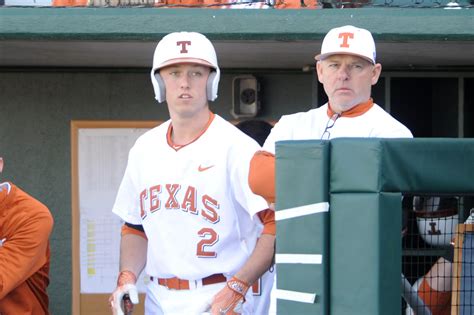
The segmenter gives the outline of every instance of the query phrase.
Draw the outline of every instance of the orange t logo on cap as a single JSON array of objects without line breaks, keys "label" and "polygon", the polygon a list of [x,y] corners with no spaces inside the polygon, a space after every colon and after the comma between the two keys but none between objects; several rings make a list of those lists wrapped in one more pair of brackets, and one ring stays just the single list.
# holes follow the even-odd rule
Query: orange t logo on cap
[{"label": "orange t logo on cap", "polygon": [[181,45],[181,49],[180,53],[188,53],[188,50],[186,48],[187,45],[191,45],[191,42],[189,41],[178,41],[177,44],[177,46]]},{"label": "orange t logo on cap", "polygon": [[354,33],[345,32],[347,33],[345,33],[341,33],[339,34],[339,38],[343,38],[343,42],[341,43],[340,47],[345,48],[349,48],[348,38],[353,39],[354,37]]}]

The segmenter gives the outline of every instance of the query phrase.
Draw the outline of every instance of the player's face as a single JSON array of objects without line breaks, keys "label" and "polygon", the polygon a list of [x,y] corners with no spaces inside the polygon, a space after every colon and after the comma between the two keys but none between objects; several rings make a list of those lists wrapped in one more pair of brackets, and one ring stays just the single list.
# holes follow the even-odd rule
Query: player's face
[{"label": "player's face", "polygon": [[3,166],[4,162],[3,164],[3,159],[4,158],[0,157],[0,172],[1,174],[3,170]]},{"label": "player's face", "polygon": [[346,111],[358,104],[367,101],[371,95],[371,86],[377,83],[381,70],[381,65],[377,64],[373,65],[368,61],[360,57],[343,54],[338,55],[332,55],[317,63],[317,72],[319,81],[323,84],[326,93],[328,97],[333,111],[340,112]]},{"label": "player's face", "polygon": [[207,80],[210,73],[210,68],[208,67],[196,64],[176,64],[161,69],[160,72],[166,87],[166,98],[170,112],[181,116],[192,117],[198,112],[203,110],[207,110],[208,106],[206,88]]}]

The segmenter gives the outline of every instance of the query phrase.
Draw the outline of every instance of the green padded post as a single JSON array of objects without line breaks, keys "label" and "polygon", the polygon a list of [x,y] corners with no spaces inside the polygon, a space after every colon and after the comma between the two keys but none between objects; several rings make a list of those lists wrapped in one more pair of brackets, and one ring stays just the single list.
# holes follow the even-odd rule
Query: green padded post
[{"label": "green padded post", "polygon": [[[328,215],[326,211],[278,221],[279,215],[287,209],[309,205],[309,209],[315,204],[328,202],[328,165],[329,143],[318,141],[284,141],[276,143],[276,183],[277,237],[276,243],[277,279],[277,290],[283,290],[317,294],[314,303],[299,302],[283,299],[277,299],[277,314],[329,314],[328,267]],[[322,255],[320,263],[279,263],[279,257],[284,254]]]},{"label": "green padded post", "polygon": [[401,291],[400,285],[401,273],[401,193],[338,193],[331,195],[330,202],[331,206],[330,243],[330,296],[331,314],[338,315],[400,315]]},{"label": "green padded post", "polygon": [[[330,181],[331,204],[330,249],[331,272],[330,281],[330,296],[331,314],[338,315],[399,315],[401,302],[401,194],[396,188],[394,192],[382,192],[381,187],[386,179],[384,175],[387,170],[385,164],[384,139],[336,139],[331,142]],[[393,165],[391,169],[398,169],[401,165]]]}]

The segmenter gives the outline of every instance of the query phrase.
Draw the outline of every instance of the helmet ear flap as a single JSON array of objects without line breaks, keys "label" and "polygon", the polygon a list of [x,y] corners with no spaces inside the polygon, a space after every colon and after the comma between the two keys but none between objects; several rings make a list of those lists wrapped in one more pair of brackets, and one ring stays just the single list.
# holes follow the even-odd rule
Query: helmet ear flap
[{"label": "helmet ear flap", "polygon": [[164,82],[160,74],[159,75],[159,71],[156,71],[154,75],[156,82],[157,88],[158,86],[158,91],[154,91],[156,92],[156,98],[160,103],[165,101],[166,97],[166,91]]},{"label": "helmet ear flap", "polygon": [[217,75],[217,72],[215,71],[211,71],[208,77],[206,88],[207,96],[208,100],[213,101],[214,101],[215,97],[213,96],[216,94],[214,90],[214,81]]}]

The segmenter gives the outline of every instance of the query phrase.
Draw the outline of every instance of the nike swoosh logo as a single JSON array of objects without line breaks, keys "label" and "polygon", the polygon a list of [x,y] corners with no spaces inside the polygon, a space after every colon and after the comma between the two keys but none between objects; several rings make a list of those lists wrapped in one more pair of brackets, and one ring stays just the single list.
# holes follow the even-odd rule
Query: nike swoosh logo
[{"label": "nike swoosh logo", "polygon": [[198,171],[201,172],[205,171],[207,170],[213,167],[215,166],[213,165],[205,167],[203,167],[200,165],[199,164]]}]

